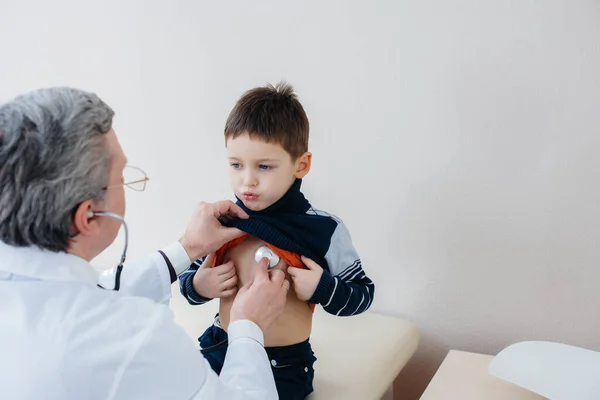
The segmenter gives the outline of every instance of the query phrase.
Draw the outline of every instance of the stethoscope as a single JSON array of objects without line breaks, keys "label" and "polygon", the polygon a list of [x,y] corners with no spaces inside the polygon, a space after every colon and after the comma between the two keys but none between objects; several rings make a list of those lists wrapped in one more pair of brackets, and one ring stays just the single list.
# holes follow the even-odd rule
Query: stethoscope
[{"label": "stethoscope", "polygon": [[[118,291],[120,287],[120,281],[124,263],[126,259],[126,255],[128,247],[128,227],[123,217],[115,213],[102,211],[91,211],[87,213],[89,218],[99,217],[109,217],[118,220],[122,225],[124,229],[125,239],[125,243],[119,264],[116,268],[115,277],[115,282],[113,290]],[[264,258],[268,259],[270,269],[276,266],[280,260],[279,256],[275,253],[266,245],[261,245],[255,252],[255,262],[258,263]],[[106,289],[104,286],[98,285],[100,287]]]},{"label": "stethoscope", "polygon": [[[125,243],[124,247],[119,264],[116,268],[115,275],[115,284],[113,290],[118,291],[120,287],[120,283],[121,275],[123,269],[123,265],[126,259],[126,254],[128,246],[128,228],[126,223],[123,217],[115,213],[102,211],[89,211],[88,214],[88,218],[93,218],[98,216],[103,217],[108,217],[116,219],[121,223],[124,229],[125,237]],[[99,288],[108,289],[104,287],[98,284]]]},{"label": "stethoscope", "polygon": [[266,245],[262,245],[256,250],[255,255],[255,262],[258,263],[264,258],[267,258],[269,262],[269,269],[273,268],[278,264],[280,260],[279,256],[275,253]]},{"label": "stethoscope", "polygon": [[[280,257],[275,253],[266,245],[261,245],[255,252],[255,260],[258,264],[263,258],[267,258],[269,262],[269,269],[273,268],[280,262]],[[200,349],[201,354],[206,354],[216,350],[220,348],[226,347],[228,343],[228,339],[226,339],[212,346]]]},{"label": "stethoscope", "polygon": [[[118,291],[120,287],[120,280],[123,267],[126,258],[126,254],[128,246],[128,227],[123,217],[115,213],[100,211],[95,212],[91,210],[88,214],[88,218],[101,217],[109,217],[117,220],[123,225],[125,236],[125,243],[119,264],[116,268],[115,277],[115,284],[113,290]],[[273,268],[280,262],[280,257],[275,253],[266,245],[261,245],[255,252],[255,260],[258,264],[263,258],[267,258],[269,262],[269,269]],[[220,348],[227,346],[228,342],[228,338],[212,346],[205,348],[199,350],[203,354],[209,353]],[[108,289],[104,287],[98,284],[99,288]]]}]

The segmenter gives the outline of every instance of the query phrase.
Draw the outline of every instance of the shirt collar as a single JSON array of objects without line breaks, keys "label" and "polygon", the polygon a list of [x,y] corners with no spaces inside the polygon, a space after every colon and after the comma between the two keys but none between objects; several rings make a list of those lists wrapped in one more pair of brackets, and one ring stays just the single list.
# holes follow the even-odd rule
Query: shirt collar
[{"label": "shirt collar", "polygon": [[16,275],[35,279],[51,281],[63,281],[80,282],[93,285],[97,285],[99,276],[90,263],[80,257],[64,252],[54,252],[33,246],[27,247],[21,247],[10,245],[0,241],[0,271],[4,271]]},{"label": "shirt collar", "polygon": [[273,204],[261,211],[252,211],[246,207],[239,197],[236,196],[236,202],[249,216],[260,215],[279,215],[283,213],[298,214],[304,214],[309,210],[311,206],[309,202],[305,197],[301,191],[302,179],[296,178],[293,184],[281,198]]}]

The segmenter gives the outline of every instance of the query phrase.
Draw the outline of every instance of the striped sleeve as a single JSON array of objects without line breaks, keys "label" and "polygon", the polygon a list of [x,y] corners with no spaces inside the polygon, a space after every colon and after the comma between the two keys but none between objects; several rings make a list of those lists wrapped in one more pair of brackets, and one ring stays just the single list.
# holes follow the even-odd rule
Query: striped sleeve
[{"label": "striped sleeve", "polygon": [[201,265],[204,261],[206,257],[203,257],[191,263],[190,267],[179,276],[179,284],[181,293],[191,305],[199,305],[205,303],[213,299],[204,297],[198,294],[195,290],[193,286],[193,278],[196,272]]},{"label": "striped sleeve", "polygon": [[332,236],[330,246],[325,258],[328,264],[329,270],[324,270],[316,290],[309,302],[322,305],[325,311],[333,315],[344,316],[356,315],[368,310],[374,300],[375,285],[363,270],[361,260],[353,245],[348,229],[342,221],[338,221],[338,225]]}]

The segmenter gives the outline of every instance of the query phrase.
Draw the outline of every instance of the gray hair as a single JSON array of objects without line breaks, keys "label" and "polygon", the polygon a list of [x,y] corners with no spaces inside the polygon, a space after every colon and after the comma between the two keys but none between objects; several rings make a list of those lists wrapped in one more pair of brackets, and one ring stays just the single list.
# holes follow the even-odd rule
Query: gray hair
[{"label": "gray hair", "polygon": [[102,200],[109,177],[111,161],[105,134],[112,129],[113,110],[94,94],[70,88],[49,88],[34,91],[16,98],[0,107],[0,240],[14,246],[34,246],[53,251],[67,251],[72,235],[72,227],[74,212],[79,204],[86,200]]}]

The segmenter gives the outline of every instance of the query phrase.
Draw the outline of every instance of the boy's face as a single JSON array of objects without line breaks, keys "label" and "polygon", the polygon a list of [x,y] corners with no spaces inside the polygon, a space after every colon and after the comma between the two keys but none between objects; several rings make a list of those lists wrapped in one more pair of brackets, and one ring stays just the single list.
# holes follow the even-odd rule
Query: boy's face
[{"label": "boy's face", "polygon": [[305,153],[294,161],[285,149],[280,144],[268,143],[258,139],[253,139],[247,134],[243,134],[233,139],[227,139],[226,144],[229,162],[229,170],[230,184],[234,192],[247,208],[253,211],[262,211],[280,199],[288,190],[297,178],[302,178],[310,171],[311,153]]}]

